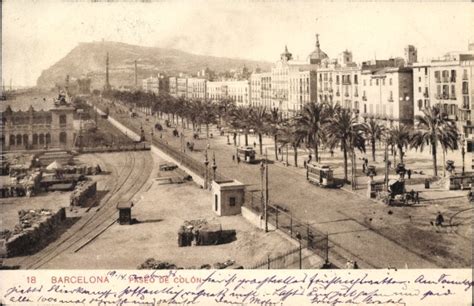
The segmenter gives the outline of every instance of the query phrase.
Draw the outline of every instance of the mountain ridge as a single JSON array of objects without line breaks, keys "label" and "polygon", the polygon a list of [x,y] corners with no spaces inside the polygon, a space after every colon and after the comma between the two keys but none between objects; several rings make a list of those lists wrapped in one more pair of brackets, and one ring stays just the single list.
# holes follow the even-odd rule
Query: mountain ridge
[{"label": "mountain ridge", "polygon": [[181,72],[189,74],[194,74],[203,69],[208,68],[217,72],[221,72],[232,69],[240,69],[245,66],[251,71],[260,68],[265,71],[270,69],[271,63],[269,62],[236,58],[231,58],[194,54],[177,49],[134,45],[121,42],[101,41],[103,42],[81,42],[58,61],[47,69],[43,70],[37,81],[37,86],[43,88],[52,88],[58,83],[63,83],[68,74],[72,79],[86,76],[91,78],[91,88],[103,88],[105,81],[105,62],[107,51],[109,55],[109,77],[111,85],[115,87],[134,85],[134,63],[137,59],[138,82],[141,86],[141,80],[157,73],[162,73],[170,75],[176,75]]}]

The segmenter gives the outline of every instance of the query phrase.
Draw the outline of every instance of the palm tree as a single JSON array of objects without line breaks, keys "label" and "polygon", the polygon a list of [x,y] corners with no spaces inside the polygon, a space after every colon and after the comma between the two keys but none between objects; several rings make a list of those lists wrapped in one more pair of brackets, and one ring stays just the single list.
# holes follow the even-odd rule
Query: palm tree
[{"label": "palm tree", "polygon": [[251,108],[250,109],[250,115],[249,119],[250,127],[253,128],[258,135],[259,145],[260,154],[263,154],[262,134],[266,132],[267,128],[266,121],[267,116],[268,118],[268,113],[266,109],[266,107],[253,107]]},{"label": "palm tree", "polygon": [[250,128],[250,124],[249,120],[250,116],[250,109],[246,107],[237,107],[233,109],[232,110],[230,114],[230,122],[231,126],[235,129],[242,129],[244,133],[245,137],[245,146],[248,146],[248,132]]},{"label": "palm tree", "polygon": [[[388,130],[388,135],[387,140],[389,145],[391,145],[393,149],[394,148],[398,149],[400,156],[400,163],[403,163],[403,154],[404,156],[403,148],[407,148],[409,146],[411,138],[411,129],[404,125],[400,125],[402,126],[395,126]],[[394,165],[396,162],[394,158],[394,160]]]},{"label": "palm tree", "polygon": [[278,108],[273,108],[269,113],[266,119],[269,134],[273,136],[274,141],[275,159],[276,160],[278,160],[278,146],[277,148],[279,130],[283,122],[279,111]]},{"label": "palm tree", "polygon": [[198,110],[198,119],[200,124],[205,124],[206,128],[206,137],[209,138],[209,125],[215,123],[216,121],[216,115],[217,113],[215,104],[208,100],[204,100],[200,105],[199,109]]},{"label": "palm tree", "polygon": [[297,117],[297,123],[300,128],[306,131],[308,138],[308,145],[312,144],[313,146],[316,161],[319,161],[319,152],[318,147],[322,137],[322,125],[328,120],[324,116],[324,105],[317,102],[311,102],[306,104],[299,115]]},{"label": "palm tree", "polygon": [[418,149],[419,147],[422,152],[425,145],[431,146],[431,151],[433,159],[433,166],[434,176],[438,176],[437,167],[437,147],[439,143],[444,150],[451,149],[453,150],[457,148],[458,134],[458,130],[455,124],[451,121],[447,119],[446,113],[444,113],[438,105],[437,105],[423,109],[423,115],[417,115],[415,118],[417,130],[412,137],[411,146]]},{"label": "palm tree", "polygon": [[364,133],[366,138],[370,141],[371,145],[372,153],[372,157],[374,162],[376,161],[376,157],[375,153],[376,149],[376,142],[381,140],[386,130],[386,128],[375,120],[374,119],[370,119],[369,121],[363,124]]},{"label": "palm tree", "polygon": [[328,120],[327,124],[325,124],[325,131],[327,134],[327,143],[329,147],[335,147],[339,144],[343,152],[344,162],[344,178],[347,183],[348,179],[348,169],[347,171],[348,163],[348,153],[351,153],[353,179],[352,183],[355,184],[355,150],[356,148],[365,153],[365,141],[363,135],[363,131],[362,124],[357,123],[357,119],[350,110],[341,108],[334,112],[334,116]]},{"label": "palm tree", "polygon": [[298,148],[301,143],[307,134],[301,129],[297,128],[297,124],[294,120],[290,122],[286,122],[279,130],[279,134],[278,141],[284,145],[291,145],[294,151],[294,161],[295,167],[298,167]]}]

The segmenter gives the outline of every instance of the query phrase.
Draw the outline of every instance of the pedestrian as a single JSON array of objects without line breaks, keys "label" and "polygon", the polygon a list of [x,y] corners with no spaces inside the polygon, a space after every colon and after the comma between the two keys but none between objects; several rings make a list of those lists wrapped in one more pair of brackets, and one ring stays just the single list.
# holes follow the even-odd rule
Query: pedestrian
[{"label": "pedestrian", "polygon": [[357,263],[357,261],[354,261],[353,265],[353,269],[359,269],[359,267]]},{"label": "pedestrian", "polygon": [[255,140],[253,144],[254,148],[256,148],[256,143]]},{"label": "pedestrian", "polygon": [[307,166],[307,163],[305,159],[304,161],[304,168],[308,167]]},{"label": "pedestrian", "polygon": [[411,177],[411,169],[408,169],[407,172],[408,179],[412,178]]},{"label": "pedestrian", "polygon": [[444,218],[442,214],[440,213],[442,212],[438,212],[438,214],[435,221],[435,225],[438,226],[443,226],[444,220]]},{"label": "pedestrian", "polygon": [[366,166],[365,161],[362,166],[363,173],[367,172],[366,171]]},{"label": "pedestrian", "polygon": [[310,163],[312,159],[312,156],[310,152],[308,158],[308,163]]},{"label": "pedestrian", "polygon": [[234,163],[235,159],[235,155],[232,155],[232,160]]},{"label": "pedestrian", "polygon": [[350,269],[353,268],[353,264],[352,261],[348,260],[346,264],[346,269]]},{"label": "pedestrian", "polygon": [[418,190],[415,194],[415,204],[419,204],[420,203],[419,192]]},{"label": "pedestrian", "polygon": [[241,156],[237,156],[237,162],[239,165],[241,160],[240,157]]},{"label": "pedestrian", "polygon": [[389,160],[388,159],[387,164],[389,169],[391,169],[391,161]]},{"label": "pedestrian", "polygon": [[331,149],[330,151],[331,157],[334,157],[334,151]]}]

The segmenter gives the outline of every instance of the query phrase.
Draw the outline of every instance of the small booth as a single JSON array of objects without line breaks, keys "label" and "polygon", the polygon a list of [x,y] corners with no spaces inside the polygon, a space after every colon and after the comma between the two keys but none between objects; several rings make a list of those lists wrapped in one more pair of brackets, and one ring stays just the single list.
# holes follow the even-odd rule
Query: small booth
[{"label": "small booth", "polygon": [[119,224],[122,225],[128,224],[132,224],[131,209],[133,207],[133,203],[131,202],[122,202],[117,205],[117,209],[119,210]]},{"label": "small booth", "polygon": [[333,172],[329,165],[321,165],[310,163],[307,166],[307,180],[312,183],[323,187],[330,187],[334,185],[334,181]]},{"label": "small booth", "polygon": [[255,161],[255,157],[256,153],[253,147],[247,146],[249,147],[244,147],[238,148],[237,153],[240,158],[245,162],[250,163],[254,163]]},{"label": "small booth", "polygon": [[227,180],[223,181],[212,181],[213,201],[213,205],[212,209],[217,215],[222,216],[236,215],[241,213],[241,206],[243,205],[245,197],[245,185],[238,181],[234,180]]}]

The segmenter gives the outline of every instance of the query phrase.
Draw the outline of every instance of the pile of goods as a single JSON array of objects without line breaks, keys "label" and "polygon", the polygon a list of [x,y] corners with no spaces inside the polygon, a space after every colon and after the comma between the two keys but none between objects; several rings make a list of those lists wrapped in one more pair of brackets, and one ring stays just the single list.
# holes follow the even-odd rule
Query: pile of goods
[{"label": "pile of goods", "polygon": [[3,230],[0,234],[0,256],[6,257],[10,257],[30,254],[47,245],[50,241],[54,239],[56,230],[66,219],[65,209],[62,208],[55,212],[47,209],[25,210],[21,210],[18,212],[19,222],[13,230]]},{"label": "pile of goods", "polygon": [[195,245],[214,245],[226,243],[236,240],[236,234],[235,230],[222,230],[222,225],[219,223],[209,223],[204,219],[198,219],[196,220],[185,221],[178,231],[178,245],[181,247]]},{"label": "pile of goods", "polygon": [[70,199],[70,205],[73,206],[86,206],[90,199],[94,199],[96,194],[97,188],[97,182],[93,181],[82,181],[77,184],[75,189],[74,190],[71,194]]},{"label": "pile of goods", "polygon": [[167,262],[163,262],[156,260],[153,258],[150,258],[136,268],[139,269],[151,269],[156,270],[177,269],[181,269],[183,268],[179,268],[175,265]]}]

